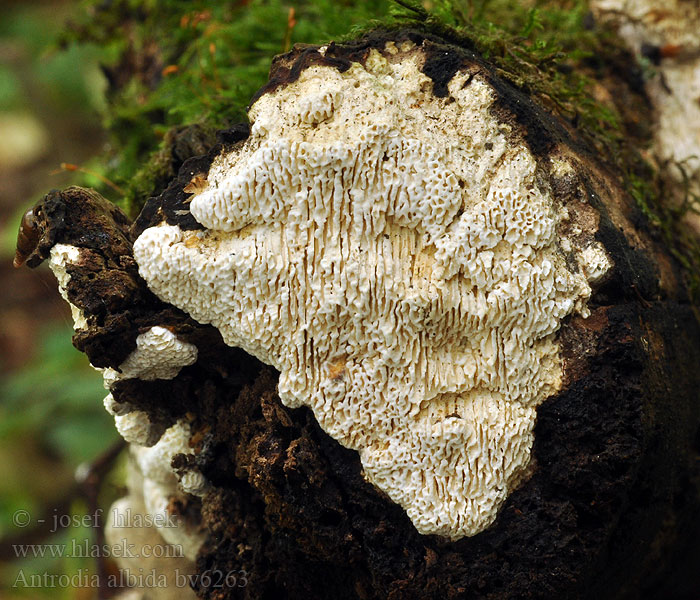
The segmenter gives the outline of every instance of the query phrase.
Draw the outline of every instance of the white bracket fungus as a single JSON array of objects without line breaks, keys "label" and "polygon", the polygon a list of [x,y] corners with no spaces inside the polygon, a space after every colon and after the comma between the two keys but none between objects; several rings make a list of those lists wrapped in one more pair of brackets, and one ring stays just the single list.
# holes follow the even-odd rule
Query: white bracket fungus
[{"label": "white bracket fungus", "polygon": [[419,531],[456,539],[478,533],[494,521],[499,507],[525,474],[530,457],[537,406],[561,388],[562,364],[555,334],[566,315],[585,314],[591,280],[601,278],[610,263],[598,242],[566,262],[562,246],[576,246],[558,229],[568,214],[536,171],[539,165],[526,144],[491,111],[497,94],[478,70],[461,69],[447,84],[450,100],[433,95],[432,82],[421,70],[425,56],[418,47],[391,44],[342,72],[330,66],[309,65],[296,81],[262,95],[251,107],[252,136],[239,148],[221,154],[210,167],[205,188],[191,198],[191,212],[205,230],[188,232],[164,223],[145,230],[134,244],[134,256],[149,287],[162,299],[188,312],[197,322],[216,325],[228,345],[239,346],[280,371],[279,394],[286,406],[310,406],[323,429],[342,444],[359,452],[366,478],[403,507]]}]

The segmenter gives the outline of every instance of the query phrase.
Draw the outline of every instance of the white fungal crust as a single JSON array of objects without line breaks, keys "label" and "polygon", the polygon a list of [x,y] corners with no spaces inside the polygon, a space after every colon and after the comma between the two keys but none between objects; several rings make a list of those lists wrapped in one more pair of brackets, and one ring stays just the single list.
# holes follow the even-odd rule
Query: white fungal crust
[{"label": "white fungal crust", "polygon": [[70,277],[67,271],[67,265],[76,264],[80,261],[80,249],[74,246],[65,244],[55,244],[51,249],[49,259],[49,265],[57,280],[59,291],[61,295],[69,305],[74,323],[74,329],[77,331],[88,328],[86,319],[82,311],[68,300],[67,289]]},{"label": "white fungal crust", "polygon": [[176,544],[169,543],[161,534],[167,528],[158,526],[158,517],[148,512],[144,502],[141,477],[131,468],[129,487],[130,491],[129,495],[116,501],[110,508],[105,529],[106,542],[114,549],[129,548],[129,552],[115,552],[113,556],[120,569],[120,579],[133,586],[132,591],[134,597],[143,600],[188,600],[196,598],[194,591],[187,585],[183,585],[183,579],[194,575],[196,571],[193,559],[184,555],[184,549]]},{"label": "white fungal crust", "polygon": [[154,438],[151,422],[146,412],[139,410],[131,410],[125,414],[114,414],[115,425],[118,432],[124,440],[130,443],[145,446],[153,445],[157,441],[157,437]]},{"label": "white fungal crust", "polygon": [[119,367],[123,378],[137,378],[148,381],[159,379],[173,379],[178,375],[182,367],[191,365],[196,362],[198,353],[196,345],[180,341],[175,334],[164,327],[154,326],[146,332],[138,336],[136,342],[137,347]]},{"label": "white fungal crust", "polygon": [[177,454],[193,454],[192,450],[189,445],[190,431],[189,425],[183,421],[179,422],[167,429],[156,445],[150,448],[132,448],[132,455],[144,477],[161,484],[172,484],[176,483],[175,475],[170,465],[173,457]]},{"label": "white fungal crust", "polygon": [[592,7],[597,15],[618,19],[623,26],[622,35],[638,48],[645,43],[662,47],[668,45],[678,46],[679,50],[697,48],[700,44],[700,3],[696,0],[666,0],[662,5],[656,0],[593,0]]},{"label": "white fungal crust", "polygon": [[208,187],[192,198],[191,213],[207,229],[193,233],[165,223],[145,230],[133,247],[142,277],[159,297],[187,311],[196,321],[216,325],[227,344],[241,347],[280,371],[279,394],[286,406],[310,405],[322,428],[342,444],[359,452],[366,477],[403,507],[419,531],[457,539],[486,529],[529,464],[537,405],[561,388],[562,366],[555,335],[564,317],[576,312],[584,314],[591,290],[584,273],[599,279],[605,270],[598,246],[594,266],[577,265],[586,254],[574,251],[567,267],[561,246],[566,241],[557,230],[567,215],[539,176],[532,152],[490,111],[496,95],[481,74],[459,71],[447,85],[453,102],[432,95],[432,81],[421,72],[424,54],[410,44],[391,44],[383,55],[374,49],[363,66],[356,63],[343,73],[326,66],[308,66],[297,81],[259,98],[251,109],[252,134],[240,150],[216,158],[207,177]]},{"label": "white fungal crust", "polygon": [[175,454],[194,454],[189,445],[190,427],[185,421],[179,421],[165,432],[154,446],[150,448],[131,446],[132,456],[143,478],[143,498],[147,514],[154,516],[154,522],[162,525],[159,529],[160,534],[166,542],[182,548],[184,557],[194,561],[204,538],[198,528],[176,515],[171,514],[168,508],[172,497],[183,496],[178,489],[178,478],[170,465]]},{"label": "white fungal crust", "polygon": [[[195,345],[179,340],[175,334],[164,327],[154,326],[137,337],[136,348],[117,369],[107,368],[102,370],[105,388],[110,389],[113,384],[121,379],[136,378],[147,381],[175,378],[183,367],[195,364],[199,352]],[[115,417],[115,425],[121,436],[128,442],[144,446],[151,446],[159,440],[162,430],[153,427],[146,411],[133,410],[128,403],[117,404],[110,393],[104,400],[105,409]]]}]

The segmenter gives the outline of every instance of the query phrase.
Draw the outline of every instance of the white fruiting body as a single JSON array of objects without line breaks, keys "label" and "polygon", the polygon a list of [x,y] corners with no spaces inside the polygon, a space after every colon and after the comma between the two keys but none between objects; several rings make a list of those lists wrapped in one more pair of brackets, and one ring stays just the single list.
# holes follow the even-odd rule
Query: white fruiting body
[{"label": "white fruiting body", "polygon": [[[114,416],[117,431],[130,444],[138,471],[129,483],[129,495],[113,505],[107,531],[111,544],[115,546],[128,542],[140,551],[146,549],[157,554],[145,555],[145,563],[121,557],[120,564],[123,568],[138,573],[143,564],[148,564],[174,586],[176,573],[189,573],[194,571],[193,562],[204,538],[197,525],[169,512],[170,498],[181,497],[183,492],[204,494],[208,485],[205,479],[198,471],[185,471],[185,483],[178,490],[178,477],[171,467],[172,458],[179,453],[192,454],[193,450],[189,447],[190,428],[185,422],[178,422],[167,430],[160,438],[158,429],[154,429],[147,412],[133,409],[129,403],[117,403],[110,392],[104,399],[105,410]],[[149,381],[175,378],[182,368],[196,363],[198,353],[197,346],[178,339],[172,331],[160,326],[154,326],[136,338],[136,347],[118,368],[101,369],[107,390],[119,380],[133,378]],[[78,247],[58,243],[51,250],[49,264],[57,279],[61,295],[68,301],[67,289],[70,279],[67,266],[80,267],[81,252]],[[87,328],[88,324],[84,314],[79,308],[69,302],[77,330]],[[152,526],[133,526],[130,521],[134,515],[145,518]],[[151,590],[155,597],[166,599],[175,596],[171,591]],[[180,590],[178,585],[178,594],[190,597],[192,593]],[[165,560],[159,553],[164,549],[168,556]],[[119,525],[120,520],[128,525]]]},{"label": "white fruiting body", "polygon": [[166,431],[155,445],[149,448],[132,446],[131,453],[137,467],[143,478],[143,497],[147,513],[156,517],[154,522],[164,524],[158,531],[165,541],[181,548],[185,557],[193,561],[204,539],[199,529],[176,515],[171,514],[168,507],[172,497],[182,496],[178,486],[178,479],[170,464],[176,454],[194,454],[189,442],[191,433],[189,425],[183,421],[179,421]]},{"label": "white fruiting body", "polygon": [[529,464],[537,406],[561,388],[562,366],[555,335],[566,315],[584,314],[591,291],[587,278],[600,279],[610,262],[599,243],[574,253],[581,264],[589,254],[595,264],[566,266],[557,229],[567,214],[537,174],[537,164],[527,145],[493,115],[494,91],[481,75],[460,70],[447,85],[452,101],[432,95],[432,82],[420,71],[424,56],[418,48],[390,45],[383,54],[373,49],[364,66],[356,63],[343,73],[329,66],[310,66],[297,81],[259,98],[251,109],[252,135],[241,149],[220,155],[210,167],[207,188],[192,198],[190,211],[206,230],[193,232],[166,223],[146,229],[133,246],[141,274],[158,297],[187,311],[197,321],[217,326],[227,344],[240,347],[281,371],[278,393],[287,406],[310,405],[322,428],[342,444],[359,452],[366,478],[403,507],[420,532],[458,538],[486,529]]},{"label": "white fruiting body", "polygon": [[137,378],[148,381],[159,379],[172,379],[177,376],[182,367],[189,366],[196,362],[198,352],[195,345],[179,340],[175,334],[164,327],[155,326],[137,337],[136,343],[137,347],[120,366],[121,378]]}]

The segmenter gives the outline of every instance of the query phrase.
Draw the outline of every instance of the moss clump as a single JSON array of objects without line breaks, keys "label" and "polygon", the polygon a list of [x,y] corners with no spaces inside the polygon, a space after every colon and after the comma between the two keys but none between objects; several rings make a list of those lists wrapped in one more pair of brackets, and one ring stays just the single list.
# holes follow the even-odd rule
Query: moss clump
[{"label": "moss clump", "polygon": [[[89,0],[84,22],[71,24],[61,42],[94,43],[104,50],[104,71],[108,80],[106,124],[113,143],[106,175],[127,191],[122,203],[133,216],[149,194],[158,189],[163,174],[169,170],[160,161],[167,146],[165,135],[170,128],[198,123],[209,129],[224,128],[244,118],[248,100],[265,81],[272,56],[289,49],[293,42],[322,43],[332,39],[356,37],[372,28],[416,27],[478,52],[495,65],[502,76],[578,126],[579,130],[596,134],[588,137],[602,151],[614,147],[621,136],[616,112],[594,101],[586,90],[587,80],[579,74],[582,61],[600,49],[601,35],[584,26],[588,7],[583,0],[566,1],[438,0],[420,3],[415,0],[387,0],[367,1],[301,0],[289,6],[278,0],[257,0],[235,3],[214,3],[201,0],[113,0],[109,2]],[[160,148],[161,154],[149,161],[149,157]]]},{"label": "moss clump", "polygon": [[158,149],[152,152],[146,163],[137,170],[125,191],[122,202],[134,212],[136,208],[140,208],[145,200],[163,190],[176,175],[180,167],[188,158],[205,154],[216,142],[216,128],[200,123],[196,123],[192,125],[174,127],[167,131]]},{"label": "moss clump", "polygon": [[[227,3],[200,0],[87,0],[84,21],[69,25],[61,43],[97,44],[103,51],[104,71],[108,81],[105,123],[113,142],[104,174],[126,191],[118,202],[134,217],[149,196],[159,192],[186,156],[173,150],[173,144],[188,126],[196,124],[206,135],[245,119],[245,109],[254,92],[265,83],[272,58],[298,42],[322,44],[332,39],[351,39],[377,28],[390,29],[408,27],[419,29],[475,51],[494,64],[499,74],[563,119],[609,164],[617,165],[644,214],[686,268],[691,289],[700,291],[700,244],[680,228],[681,214],[664,202],[659,175],[641,158],[640,151],[650,145],[649,110],[643,91],[643,74],[615,34],[591,21],[586,0],[377,0],[299,0],[290,5],[278,0],[255,0]],[[603,99],[595,90],[615,89]]]},{"label": "moss clump", "polygon": [[107,81],[107,106],[103,121],[112,141],[103,174],[125,190],[124,198],[116,199],[110,189],[99,190],[115,200],[132,216],[136,215],[148,196],[158,191],[175,163],[168,164],[172,137],[171,130],[197,124],[207,131],[222,129],[245,119],[245,109],[254,92],[265,83],[272,57],[288,50],[294,42],[321,43],[345,33],[349,27],[388,14],[389,0],[362,2],[343,0],[301,0],[288,4],[278,0],[255,0],[235,2],[212,2],[204,0],[87,0],[82,20],[69,24],[60,41],[62,45],[89,44],[101,47],[103,68]]},{"label": "moss clump", "polygon": [[[590,140],[602,150],[611,148],[620,124],[614,111],[594,101],[586,91],[587,80],[579,74],[581,60],[594,55],[601,45],[600,33],[584,26],[588,7],[583,0],[510,2],[503,0],[434,0],[422,3],[416,0],[372,1],[301,0],[289,6],[277,0],[258,0],[236,3],[214,3],[201,0],[89,1],[84,23],[70,25],[62,42],[96,43],[104,49],[104,71],[108,80],[106,126],[112,136],[113,148],[107,175],[127,191],[128,210],[136,212],[145,199],[146,182],[154,164],[140,171],[154,150],[168,146],[163,137],[170,128],[198,123],[215,130],[245,119],[245,107],[256,90],[264,84],[272,57],[289,49],[293,42],[324,43],[331,39],[354,37],[373,28],[416,27],[478,52],[495,65],[502,76],[587,132],[594,132]],[[156,165],[156,181],[164,169]]]},{"label": "moss clump", "polygon": [[597,27],[591,20],[585,0],[562,1],[546,0],[515,3],[498,0],[483,0],[464,3],[450,0],[436,0],[431,11],[415,0],[395,0],[400,9],[394,12],[395,26],[411,25],[439,36],[479,54],[495,66],[498,74],[570,124],[591,146],[612,161],[622,165],[620,149],[628,136],[622,125],[624,120],[617,105],[596,100],[591,92],[594,80],[606,78],[605,68],[612,56],[626,53],[621,44],[609,29]]},{"label": "moss clump", "polygon": [[[689,212],[700,213],[700,198],[693,194],[691,190],[690,181],[686,178],[681,190],[649,167],[644,173],[632,172],[628,174],[627,181],[629,191],[659,239],[666,246],[681,265],[685,284],[687,288],[691,302],[696,305],[700,305],[700,241],[696,233],[683,222]],[[683,174],[683,165],[674,165],[680,169]],[[670,200],[680,197],[680,202]]]}]

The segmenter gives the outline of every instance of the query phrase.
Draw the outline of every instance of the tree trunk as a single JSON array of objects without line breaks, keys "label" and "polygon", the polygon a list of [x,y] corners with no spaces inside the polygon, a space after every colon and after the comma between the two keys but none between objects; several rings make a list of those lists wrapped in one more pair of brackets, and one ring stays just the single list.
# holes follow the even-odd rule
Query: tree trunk
[{"label": "tree trunk", "polygon": [[[473,51],[430,34],[399,30],[375,33],[353,43],[298,48],[274,61],[268,83],[250,105],[251,124],[223,132],[207,156],[189,159],[161,196],[149,200],[134,223],[92,191],[74,187],[49,194],[26,221],[17,256],[33,267],[48,258],[76,318],[75,344],[105,376],[110,392],[106,405],[133,449],[132,506],[142,513],[174,514],[178,527],[157,534],[196,560],[194,588],[200,598],[691,598],[698,590],[700,482],[700,325],[677,254],[647,222],[622,173],[563,119],[551,114]],[[159,564],[171,588],[145,591],[145,597],[172,597],[176,569],[189,573],[186,563]],[[620,77],[614,85],[635,95]]]}]

